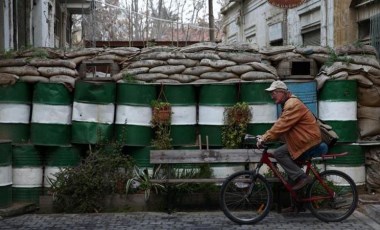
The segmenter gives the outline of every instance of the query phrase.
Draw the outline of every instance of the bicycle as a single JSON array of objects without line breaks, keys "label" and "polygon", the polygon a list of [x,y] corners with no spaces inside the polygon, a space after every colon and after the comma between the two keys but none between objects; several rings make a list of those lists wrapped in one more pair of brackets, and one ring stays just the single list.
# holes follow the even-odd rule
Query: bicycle
[{"label": "bicycle", "polygon": [[[341,221],[347,218],[353,213],[357,206],[358,200],[358,193],[354,181],[346,174],[340,171],[334,170],[327,170],[322,172],[318,172],[317,168],[313,166],[312,162],[319,160],[335,159],[335,158],[347,155],[347,152],[336,154],[328,154],[301,162],[297,162],[299,165],[306,166],[306,174],[314,177],[312,182],[306,186],[306,192],[304,196],[301,191],[305,192],[304,188],[298,191],[293,191],[291,185],[280,172],[276,164],[269,159],[274,157],[268,150],[268,146],[264,144],[261,159],[254,170],[245,170],[237,172],[231,175],[223,182],[220,193],[220,206],[225,216],[234,222],[240,224],[253,224],[262,220],[269,212],[271,208],[273,200],[273,192],[267,180],[259,171],[264,164],[268,166],[270,171],[279,179],[290,194],[292,200],[299,206],[305,204],[312,214],[323,222],[336,222]],[[246,135],[245,140],[257,140],[258,136]]]}]

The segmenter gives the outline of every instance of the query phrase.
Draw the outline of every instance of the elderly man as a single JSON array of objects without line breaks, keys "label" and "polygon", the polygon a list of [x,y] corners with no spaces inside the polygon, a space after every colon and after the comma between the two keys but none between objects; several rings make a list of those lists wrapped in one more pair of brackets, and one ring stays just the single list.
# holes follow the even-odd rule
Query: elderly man
[{"label": "elderly man", "polygon": [[272,98],[276,104],[280,104],[282,108],[282,112],[281,115],[271,128],[260,137],[257,143],[259,147],[263,143],[280,139],[284,140],[285,144],[276,149],[273,154],[275,158],[295,184],[292,188],[294,190],[299,190],[307,184],[311,182],[311,178],[307,176],[303,170],[293,161],[297,159],[302,159],[320,156],[328,152],[328,146],[321,140],[321,135],[319,127],[314,116],[304,103],[289,91],[287,85],[281,81],[274,81],[266,91],[270,92]]}]

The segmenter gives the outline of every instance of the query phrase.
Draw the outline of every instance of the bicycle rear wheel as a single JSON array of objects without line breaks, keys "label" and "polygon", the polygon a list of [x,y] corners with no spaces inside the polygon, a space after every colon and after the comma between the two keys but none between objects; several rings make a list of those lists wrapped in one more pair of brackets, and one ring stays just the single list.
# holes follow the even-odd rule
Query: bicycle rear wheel
[{"label": "bicycle rear wheel", "polygon": [[[358,199],[358,195],[355,183],[348,175],[342,172],[334,170],[328,170],[319,174],[323,180],[334,192],[334,196],[330,198],[319,199],[308,203],[309,208],[312,214],[322,221],[329,222],[336,222],[341,221],[345,219],[351,215],[357,207]],[[320,181],[315,180],[308,186],[307,193],[307,198],[324,197],[328,197],[328,192],[322,185]]]},{"label": "bicycle rear wheel", "polygon": [[220,206],[225,215],[234,222],[240,224],[252,224],[261,220],[269,213],[273,199],[272,191],[268,184],[267,180],[261,175],[257,175],[251,171],[242,171],[233,174],[226,179],[223,184],[220,193]]}]

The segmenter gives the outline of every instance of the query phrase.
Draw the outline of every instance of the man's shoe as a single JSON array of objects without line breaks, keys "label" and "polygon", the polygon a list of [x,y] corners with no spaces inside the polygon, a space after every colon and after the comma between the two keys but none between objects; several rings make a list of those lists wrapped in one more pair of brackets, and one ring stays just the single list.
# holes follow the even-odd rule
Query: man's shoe
[{"label": "man's shoe", "polygon": [[308,176],[301,178],[292,188],[293,192],[294,191],[298,190],[302,188],[306,185],[312,182],[312,178]]}]

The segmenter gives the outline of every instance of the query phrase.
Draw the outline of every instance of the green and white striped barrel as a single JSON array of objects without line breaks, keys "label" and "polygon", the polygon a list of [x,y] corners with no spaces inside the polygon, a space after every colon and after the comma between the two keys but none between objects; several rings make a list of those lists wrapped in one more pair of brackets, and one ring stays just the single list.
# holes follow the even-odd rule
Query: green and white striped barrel
[{"label": "green and white striped barrel", "polygon": [[12,146],[11,141],[7,140],[0,140],[0,208],[6,208],[12,205]]},{"label": "green and white striped barrel", "polygon": [[63,84],[57,83],[37,83],[34,88],[32,117],[31,122],[31,139],[33,144],[49,146],[61,146],[71,144],[71,129],[72,107],[72,95],[68,89]]},{"label": "green and white striped barrel", "polygon": [[44,180],[44,188],[51,188],[51,181],[56,179],[55,174],[66,168],[72,168],[79,165],[81,161],[81,153],[79,148],[75,146],[61,146],[57,147],[50,147],[46,149],[45,153],[45,157]]},{"label": "green and white striped barrel", "polygon": [[327,124],[331,125],[338,135],[339,137],[339,142],[353,142],[357,141],[358,137],[357,107],[357,84],[355,80],[330,80],[326,81],[323,87],[320,91],[318,98],[318,108],[319,112],[318,115],[320,119],[324,120]]},{"label": "green and white striped barrel", "polygon": [[237,101],[237,88],[235,84],[210,84],[208,85],[203,85],[200,87],[199,104],[199,132],[202,138],[202,144],[206,144],[206,135],[208,138],[208,142],[209,146],[214,147],[222,147],[222,137],[221,139],[222,128],[224,124],[224,112],[225,108],[233,106]]},{"label": "green and white striped barrel", "polygon": [[252,82],[241,84],[241,101],[248,103],[252,114],[252,118],[248,125],[248,129],[247,132],[253,135],[260,135],[272,127],[272,126],[277,119],[277,108],[270,95],[270,94],[264,90],[269,87],[271,83],[265,82]]},{"label": "green and white striped barrel", "polygon": [[115,111],[116,84],[113,82],[100,82],[76,81],[74,97],[72,120],[72,143],[89,144],[94,144],[103,141],[110,141],[113,137],[113,131]]},{"label": "green and white striped barrel", "polygon": [[124,150],[126,154],[127,154],[133,158],[137,166],[138,166],[141,168],[153,168],[153,166],[154,165],[150,164],[150,150],[152,149],[151,146],[140,147],[136,146],[127,146]]},{"label": "green and white striped barrel", "polygon": [[164,93],[166,98],[172,107],[171,126],[170,135],[172,139],[172,146],[179,146],[194,145],[196,141],[196,128],[197,120],[196,122],[197,112],[197,103],[195,89],[193,85],[164,85]]},{"label": "green and white striped barrel", "polygon": [[12,175],[13,180],[12,189],[13,202],[33,202],[39,204],[39,198],[42,194],[43,188],[43,167],[42,154],[36,149],[34,145],[26,144],[20,145],[13,145],[13,149],[12,164],[13,168]]},{"label": "green and white striped barrel", "polygon": [[335,153],[348,152],[348,156],[339,157],[335,159],[329,160],[326,163],[326,170],[338,170],[343,172],[349,175],[354,181],[358,185],[364,185],[365,183],[366,170],[365,169],[365,154],[361,146],[357,145],[354,143],[349,144],[343,143],[338,143],[332,147],[329,151],[331,153]]},{"label": "green and white striped barrel", "polygon": [[157,90],[155,85],[122,83],[117,84],[116,108],[115,135],[118,141],[129,146],[147,146],[151,144],[152,136],[152,130],[150,122],[152,117],[151,101],[156,99],[157,95]]},{"label": "green and white striped barrel", "polygon": [[29,141],[30,137],[30,118],[31,112],[32,90],[32,85],[24,82],[17,82],[16,84],[9,86],[5,86],[1,87],[0,92],[0,139],[7,139],[12,140],[13,143],[23,143]]}]

